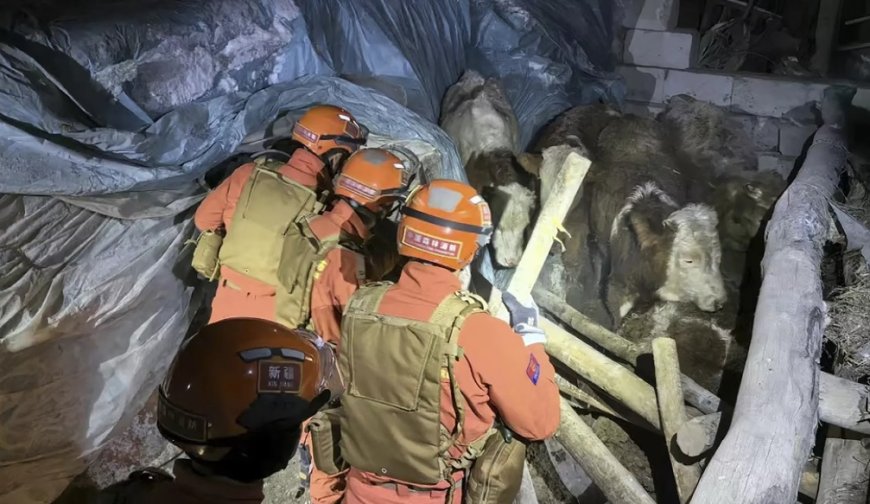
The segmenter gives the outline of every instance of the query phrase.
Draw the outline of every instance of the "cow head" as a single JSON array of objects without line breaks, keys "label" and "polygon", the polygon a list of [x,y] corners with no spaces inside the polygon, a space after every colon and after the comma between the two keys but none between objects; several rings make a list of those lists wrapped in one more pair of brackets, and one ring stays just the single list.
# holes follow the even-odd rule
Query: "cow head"
[{"label": "cow head", "polygon": [[723,249],[744,252],[748,249],[751,241],[758,233],[770,209],[787,184],[777,173],[750,173],[748,174],[719,177],[715,186],[715,204],[719,219],[719,229],[721,242]]},{"label": "cow head", "polygon": [[718,220],[715,210],[706,205],[690,204],[670,214],[663,223],[672,231],[673,241],[667,260],[665,281],[656,293],[659,298],[668,301],[693,303],[701,310],[709,312],[717,311],[723,307],[727,299],[727,295],[722,274],[720,270],[721,250],[717,228]]},{"label": "cow head", "polygon": [[492,239],[492,245],[496,262],[503,267],[516,267],[524,251],[526,233],[531,224],[536,208],[536,195],[533,190],[518,182],[514,182],[504,185],[495,185],[486,187],[481,194],[491,207],[495,227]]}]

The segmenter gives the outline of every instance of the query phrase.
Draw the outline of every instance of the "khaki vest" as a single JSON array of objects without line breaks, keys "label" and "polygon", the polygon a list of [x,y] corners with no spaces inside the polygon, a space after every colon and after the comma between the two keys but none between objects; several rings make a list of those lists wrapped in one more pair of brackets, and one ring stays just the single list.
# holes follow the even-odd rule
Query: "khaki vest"
[{"label": "khaki vest", "polygon": [[[458,340],[461,327],[468,315],[485,311],[485,303],[477,296],[462,290],[450,295],[441,302],[429,320],[425,322],[377,314],[377,309],[391,283],[379,282],[364,286],[352,296],[342,320],[342,340],[338,366],[347,386],[342,400],[340,452],[350,466],[386,477],[418,485],[431,485],[450,478],[453,471],[471,466],[494,429],[475,441],[458,460],[448,454],[458,441],[464,420],[464,400],[454,376],[454,364],[463,355]],[[449,380],[453,393],[457,422],[454,432],[448,432],[441,424],[441,379]]]},{"label": "khaki vest", "polygon": [[286,163],[261,157],[254,161],[255,167],[251,176],[243,188],[232,222],[220,247],[219,258],[220,264],[272,286],[278,286],[277,271],[286,235],[300,217],[321,212],[322,206],[315,192],[275,171]]},{"label": "khaki vest", "polygon": [[351,240],[338,233],[318,239],[309,227],[308,222],[317,215],[311,215],[301,218],[302,222],[296,223],[290,227],[285,235],[277,269],[276,310],[277,321],[289,327],[304,327],[317,332],[311,320],[310,306],[312,290],[315,282],[328,265],[326,256],[332,249],[341,248],[355,252],[357,261],[357,277],[361,284],[365,277],[365,263],[359,247]]}]

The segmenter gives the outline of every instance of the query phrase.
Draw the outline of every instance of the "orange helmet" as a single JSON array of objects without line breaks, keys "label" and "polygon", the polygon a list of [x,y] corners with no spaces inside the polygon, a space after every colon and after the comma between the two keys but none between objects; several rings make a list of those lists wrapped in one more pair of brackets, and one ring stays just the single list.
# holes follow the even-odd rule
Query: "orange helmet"
[{"label": "orange helmet", "polygon": [[400,158],[388,150],[380,148],[369,148],[357,151],[348,158],[335,182],[335,195],[346,197],[375,212],[382,210],[385,206],[403,196],[407,187],[409,178],[409,170]]},{"label": "orange helmet", "polygon": [[411,194],[402,210],[402,216],[398,228],[398,251],[401,255],[431,262],[457,271],[470,263],[479,249],[487,244],[492,231],[492,222],[489,206],[477,192],[469,185],[458,181],[442,179],[433,181],[420,187]]},{"label": "orange helmet", "polygon": [[[334,357],[329,347],[316,336],[301,329],[292,330],[276,323],[258,319],[239,318],[223,320],[206,326],[184,343],[159,391],[157,424],[162,435],[193,458],[239,481],[259,479],[284,468],[294,453],[301,431],[301,423],[313,415],[332,397],[331,389],[337,389]],[[272,447],[276,437],[283,441]]]},{"label": "orange helmet", "polygon": [[322,156],[334,150],[339,149],[351,153],[355,151],[366,142],[367,130],[357,122],[350,112],[342,108],[331,105],[317,105],[312,107],[295,123],[292,133],[292,138],[306,147],[318,156]]}]

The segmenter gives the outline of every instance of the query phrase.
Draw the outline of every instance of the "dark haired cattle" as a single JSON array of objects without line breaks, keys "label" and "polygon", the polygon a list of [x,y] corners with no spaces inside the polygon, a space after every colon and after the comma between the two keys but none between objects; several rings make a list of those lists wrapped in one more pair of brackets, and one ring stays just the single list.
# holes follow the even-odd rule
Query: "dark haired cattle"
[{"label": "dark haired cattle", "polygon": [[724,305],[726,294],[720,269],[721,251],[717,230],[718,220],[715,210],[704,204],[690,202],[689,191],[697,176],[680,167],[666,146],[667,139],[661,124],[649,119],[627,115],[611,122],[599,135],[592,166],[585,180],[577,207],[571,211],[565,225],[573,235],[563,260],[568,271],[575,271],[581,281],[568,286],[568,302],[582,309],[589,307],[590,298],[598,298],[606,306],[606,315],[592,311],[588,314],[609,327],[617,327],[623,317],[633,309],[650,304],[655,300],[690,302],[705,311],[717,311]]}]

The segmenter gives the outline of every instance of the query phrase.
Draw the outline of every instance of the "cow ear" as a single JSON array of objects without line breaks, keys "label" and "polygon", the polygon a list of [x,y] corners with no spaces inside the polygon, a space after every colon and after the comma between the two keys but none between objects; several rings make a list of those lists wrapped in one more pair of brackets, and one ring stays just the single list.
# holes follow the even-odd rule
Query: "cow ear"
[{"label": "cow ear", "polygon": [[529,153],[519,153],[516,157],[518,164],[527,172],[537,178],[539,178],[542,161],[542,155]]},{"label": "cow ear", "polygon": [[763,194],[760,188],[755,186],[751,183],[746,183],[744,188],[747,193],[753,200],[758,201],[762,200]]},{"label": "cow ear", "polygon": [[647,250],[656,246],[659,242],[660,236],[655,230],[649,218],[645,216],[641,215],[637,212],[632,212],[629,218],[629,223],[639,243],[642,250]]}]

